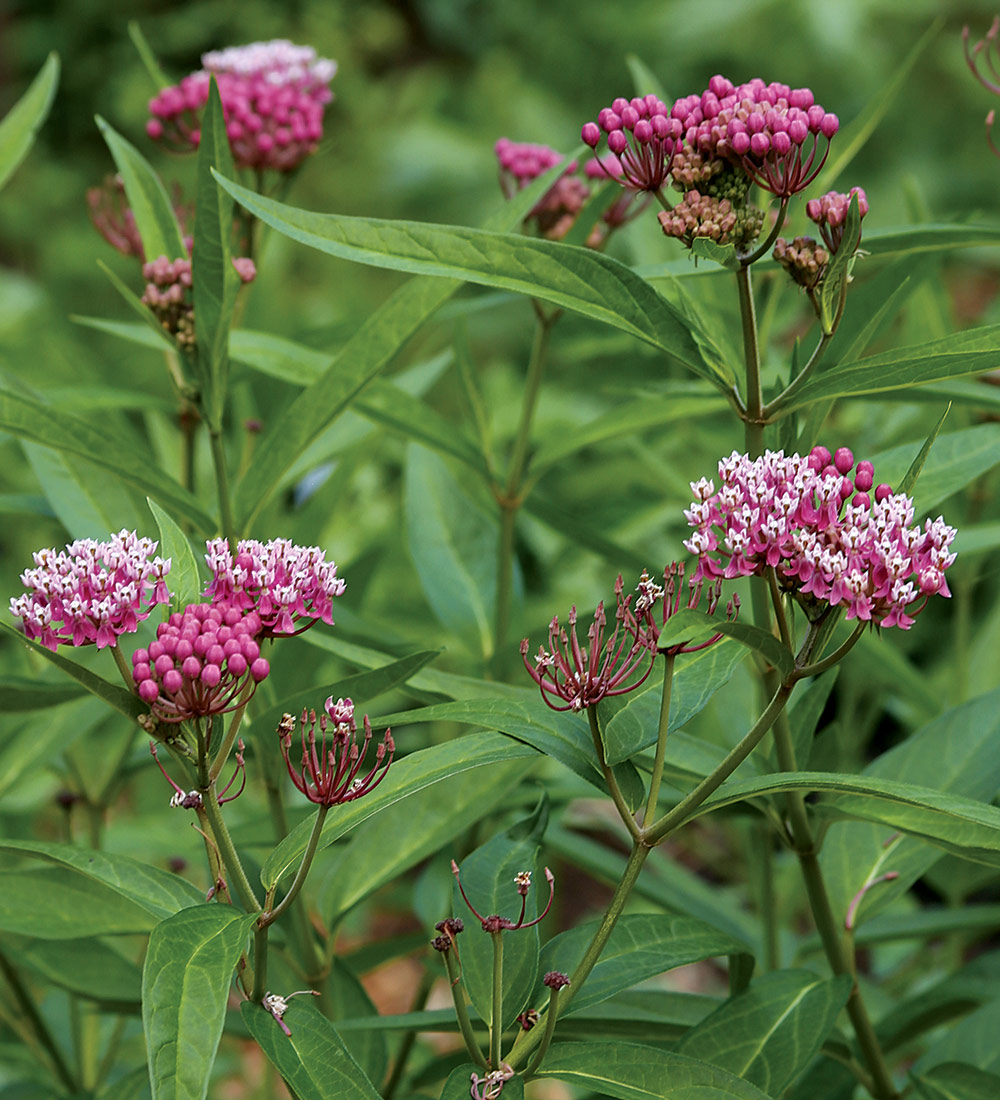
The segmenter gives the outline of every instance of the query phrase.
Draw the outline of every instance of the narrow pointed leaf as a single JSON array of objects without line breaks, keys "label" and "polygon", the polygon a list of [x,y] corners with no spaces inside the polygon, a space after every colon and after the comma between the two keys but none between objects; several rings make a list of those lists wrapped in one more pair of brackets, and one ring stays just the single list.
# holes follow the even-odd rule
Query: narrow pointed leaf
[{"label": "narrow pointed leaf", "polygon": [[125,323],[85,318],[78,318],[82,323],[126,338],[149,347],[177,354],[178,346],[174,339],[158,322],[152,312],[141,300],[108,265],[99,260],[98,267],[102,270],[121,297],[133,312],[141,319],[146,331],[140,333],[130,328],[125,328]]},{"label": "narrow pointed leaf", "polygon": [[0,187],[1,189],[28,153],[38,130],[46,119],[54,98],[59,78],[60,64],[58,54],[50,53],[42,68],[25,93],[0,122]]},{"label": "narrow pointed leaf", "polygon": [[205,586],[201,578],[198,561],[192,549],[190,541],[173,519],[151,499],[147,497],[147,503],[160,532],[159,556],[171,559],[171,567],[168,577],[168,584],[171,594],[171,610],[179,610],[190,604],[198,602]]},{"label": "narrow pointed leaf", "polygon": [[154,85],[159,90],[168,87],[170,83],[158,63],[151,47],[136,20],[130,20],[127,25],[127,30],[130,38]]},{"label": "narrow pointed leaf", "polygon": [[207,1095],[218,1045],[221,1036],[233,974],[256,918],[224,905],[210,904],[189,908],[160,923],[151,934],[143,969],[142,991],[143,1019],[153,1100],[203,1100]]},{"label": "narrow pointed leaf", "polygon": [[932,447],[940,432],[951,408],[951,403],[948,403],[931,432],[910,465],[896,489],[897,492],[905,493],[912,496],[914,488],[924,466]]}]

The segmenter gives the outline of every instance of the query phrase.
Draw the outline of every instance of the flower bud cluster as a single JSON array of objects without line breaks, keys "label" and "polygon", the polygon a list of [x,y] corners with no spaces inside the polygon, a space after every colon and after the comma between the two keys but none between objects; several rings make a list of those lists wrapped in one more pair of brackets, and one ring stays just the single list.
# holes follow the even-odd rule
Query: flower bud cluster
[{"label": "flower bud cluster", "polygon": [[204,595],[214,602],[225,601],[243,610],[253,609],[260,618],[262,637],[281,637],[300,633],[319,619],[332,626],[332,599],[344,593],[346,583],[338,576],[335,563],[326,561],[325,552],[317,547],[301,547],[286,539],[275,539],[265,543],[254,540],[240,540],[235,558],[226,539],[218,538],[207,542],[205,560],[214,576]]},{"label": "flower bud cluster", "polygon": [[[86,193],[88,211],[93,225],[109,244],[122,254],[145,260],[144,250],[133,212],[128,203],[121,175],[107,177],[101,186],[89,188]],[[194,239],[185,231],[193,216],[193,210],[182,202],[179,187],[174,187],[173,208],[184,239],[185,247],[190,251]]]},{"label": "flower bud cluster", "polygon": [[[535,219],[540,235],[550,239],[561,239],[568,231],[591,193],[584,181],[575,174],[578,168],[577,161],[572,161],[556,182],[532,209],[525,220]],[[494,149],[498,162],[501,188],[505,196],[509,198],[562,161],[563,155],[545,145],[513,142],[506,138],[500,138],[495,144]]]},{"label": "flower bud cluster", "polygon": [[207,53],[202,56],[203,69],[182,79],[179,84],[162,90],[148,105],[152,116],[146,127],[149,136],[183,152],[197,147],[200,140],[199,113],[207,102],[211,77],[215,75],[224,112],[227,134],[237,167],[290,172],[315,150],[322,135],[324,107],[333,97],[328,85],[337,71],[335,62],[318,57],[311,47],[297,46],[286,40],[272,40]]},{"label": "flower bud cluster", "polygon": [[837,253],[843,237],[844,227],[852,197],[857,196],[858,210],[861,220],[868,213],[869,207],[864,190],[859,187],[854,187],[846,194],[834,191],[830,191],[818,199],[810,199],[806,205],[807,217],[819,226],[821,235],[831,253]]},{"label": "flower bud cluster", "polygon": [[763,213],[756,208],[746,206],[735,208],[729,199],[720,199],[701,194],[698,190],[691,189],[673,209],[659,212],[658,219],[666,236],[678,238],[690,247],[696,237],[705,237],[721,244],[732,243],[740,247],[750,244],[758,237],[763,220]]},{"label": "flower bud cluster", "polygon": [[855,469],[852,451],[842,446],[833,456],[825,447],[816,447],[805,457],[769,451],[755,460],[736,452],[719,463],[720,490],[704,478],[690,486],[696,498],[684,515],[695,532],[684,546],[698,557],[697,578],[734,577],[763,574],[766,569],[774,569],[780,585],[792,593],[812,618],[821,615],[829,606],[846,608],[846,618],[906,630],[932,594],[950,595],[944,573],[956,558],[949,548],[956,533],[941,517],[913,527],[913,503],[909,496],[880,483],[871,494],[875,474],[871,462],[860,461]]},{"label": "flower bud cluster", "polygon": [[815,289],[823,279],[830,259],[829,251],[817,243],[815,239],[807,236],[800,236],[791,241],[779,237],[775,243],[773,257],[785,270],[795,283],[809,290]]},{"label": "flower bud cluster", "polygon": [[93,643],[99,648],[116,645],[119,635],[134,632],[156,604],[170,602],[165,579],[171,568],[171,560],[153,556],[158,544],[124,529],[104,543],[82,538],[66,546],[64,551],[45,549],[33,553],[35,566],[24,571],[20,578],[27,592],[10,600],[10,613],[21,620],[25,635],[55,652],[59,644],[78,646]]},{"label": "flower bud cluster", "polygon": [[[162,255],[155,260],[143,264],[142,272],[147,284],[141,300],[153,312],[163,329],[173,337],[181,348],[189,351],[195,346],[194,309],[192,298],[192,265],[189,259],[177,259],[173,261]],[[243,284],[252,282],[256,275],[256,269],[252,260],[245,257],[232,259],[233,265]]]},{"label": "flower bud cluster", "polygon": [[146,648],[137,649],[132,656],[132,673],[138,695],[162,722],[176,722],[226,712],[246,702],[259,682],[266,678],[270,670],[268,661],[260,655],[261,618],[253,611],[247,611],[223,601],[190,605],[157,626],[157,639]]},{"label": "flower bud cluster", "polygon": [[658,191],[669,178],[671,158],[679,145],[683,130],[680,121],[672,116],[669,108],[654,94],[627,100],[620,97],[599,112],[597,122],[588,122],[581,130],[582,140],[594,150],[606,135],[608,150],[619,159],[622,171],[619,181],[626,187],[636,191]]}]

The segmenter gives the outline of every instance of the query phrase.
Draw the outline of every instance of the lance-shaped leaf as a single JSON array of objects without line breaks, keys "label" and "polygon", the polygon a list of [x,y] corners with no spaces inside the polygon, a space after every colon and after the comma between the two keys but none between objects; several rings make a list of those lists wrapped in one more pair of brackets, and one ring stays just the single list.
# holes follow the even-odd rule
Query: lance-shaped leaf
[{"label": "lance-shaped leaf", "polygon": [[172,518],[151,499],[147,497],[147,503],[160,532],[159,556],[171,559],[169,586],[171,593],[171,610],[178,610],[198,601],[205,587],[200,575],[199,564],[188,538]]},{"label": "lance-shaped leaf", "polygon": [[910,1074],[920,1100],[995,1100],[1000,1094],[1000,1076],[961,1062],[947,1062],[936,1066],[924,1075]]},{"label": "lance-shaped leaf", "polygon": [[33,82],[0,123],[0,189],[4,185],[28,153],[39,129],[47,116],[54,98],[59,76],[60,65],[58,55],[51,53]]},{"label": "lance-shaped leaf", "polygon": [[143,969],[142,989],[143,1019],[153,1100],[205,1100],[224,1021],[230,985],[256,916],[244,914],[228,906],[209,904],[189,908],[158,924],[151,935]]}]

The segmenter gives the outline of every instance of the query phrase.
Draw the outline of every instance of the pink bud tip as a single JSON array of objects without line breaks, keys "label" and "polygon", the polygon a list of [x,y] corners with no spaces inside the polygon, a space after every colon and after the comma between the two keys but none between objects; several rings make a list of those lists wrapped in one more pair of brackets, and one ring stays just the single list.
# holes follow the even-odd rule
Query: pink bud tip
[{"label": "pink bud tip", "polygon": [[144,681],[139,685],[138,692],[141,699],[147,703],[151,703],[158,697],[159,691],[157,684],[154,680],[149,679]]},{"label": "pink bud tip", "polygon": [[871,489],[873,482],[874,467],[870,461],[865,460],[858,463],[855,478],[856,488],[860,491],[866,493]]},{"label": "pink bud tip", "polygon": [[877,502],[881,502],[892,494],[892,487],[886,483],[880,483],[875,490],[875,498]]},{"label": "pink bud tip", "polygon": [[592,148],[596,148],[600,139],[600,129],[595,122],[588,122],[582,127],[581,136],[583,142]]},{"label": "pink bud tip", "polygon": [[268,661],[263,658],[258,658],[250,665],[250,672],[254,681],[259,683],[268,676],[270,670]]},{"label": "pink bud tip", "polygon": [[839,473],[846,475],[852,469],[854,462],[854,456],[848,447],[841,447],[835,452],[834,459],[834,464]]}]

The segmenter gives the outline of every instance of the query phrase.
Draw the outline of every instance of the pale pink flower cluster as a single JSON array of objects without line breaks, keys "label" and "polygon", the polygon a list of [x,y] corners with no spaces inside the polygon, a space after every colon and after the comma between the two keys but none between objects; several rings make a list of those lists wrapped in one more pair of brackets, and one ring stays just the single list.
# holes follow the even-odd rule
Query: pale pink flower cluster
[{"label": "pale pink flower cluster", "polygon": [[838,251],[843,235],[844,227],[852,197],[857,196],[859,217],[863,219],[870,209],[864,189],[853,186],[847,194],[831,190],[818,199],[811,199],[806,204],[806,211],[808,218],[819,226],[821,236],[832,254]]},{"label": "pale pink flower cluster", "polygon": [[78,646],[93,643],[99,648],[116,645],[119,635],[134,632],[156,604],[170,602],[165,579],[171,568],[171,560],[153,556],[158,543],[123,529],[104,543],[84,538],[67,545],[63,552],[45,548],[33,554],[35,566],[22,572],[20,580],[28,592],[10,600],[10,613],[21,620],[25,635],[55,652],[59,644]]},{"label": "pale pink flower cluster", "polygon": [[214,576],[204,595],[214,602],[226,602],[242,610],[254,609],[260,618],[262,637],[287,636],[302,632],[318,620],[332,625],[332,599],[344,593],[346,583],[337,575],[335,562],[326,562],[325,552],[317,547],[300,547],[285,539],[275,539],[265,543],[254,540],[240,540],[234,557],[226,540],[221,538],[207,541],[205,559]]},{"label": "pale pink flower cluster", "polygon": [[269,662],[261,656],[258,638],[262,625],[257,613],[222,601],[189,605],[158,625],[156,639],[146,648],[137,649],[132,656],[132,674],[137,694],[163,722],[180,722],[194,717],[219,714],[243,705],[270,670]]},{"label": "pale pink flower cluster", "polygon": [[690,486],[696,498],[684,515],[695,532],[683,545],[699,558],[695,577],[737,577],[762,574],[772,567],[780,584],[808,608],[825,603],[846,608],[846,618],[908,629],[931,594],[950,595],[944,572],[956,558],[949,548],[957,532],[940,518],[914,527],[912,498],[880,483],[870,495],[875,474],[871,462],[858,462],[853,479],[854,457],[845,446],[832,455],[825,447],[816,447],[805,457],[770,451],[753,460],[736,452],[719,462],[720,489],[704,478]]},{"label": "pale pink flower cluster", "polygon": [[179,84],[162,90],[148,105],[152,116],[146,127],[149,136],[182,151],[197,147],[200,140],[200,112],[208,100],[211,75],[216,78],[225,117],[227,133],[237,167],[290,172],[315,150],[322,135],[324,107],[333,97],[328,85],[336,73],[336,63],[319,57],[311,47],[297,46],[286,40],[272,40],[207,53],[202,56],[203,69],[182,79]]}]

